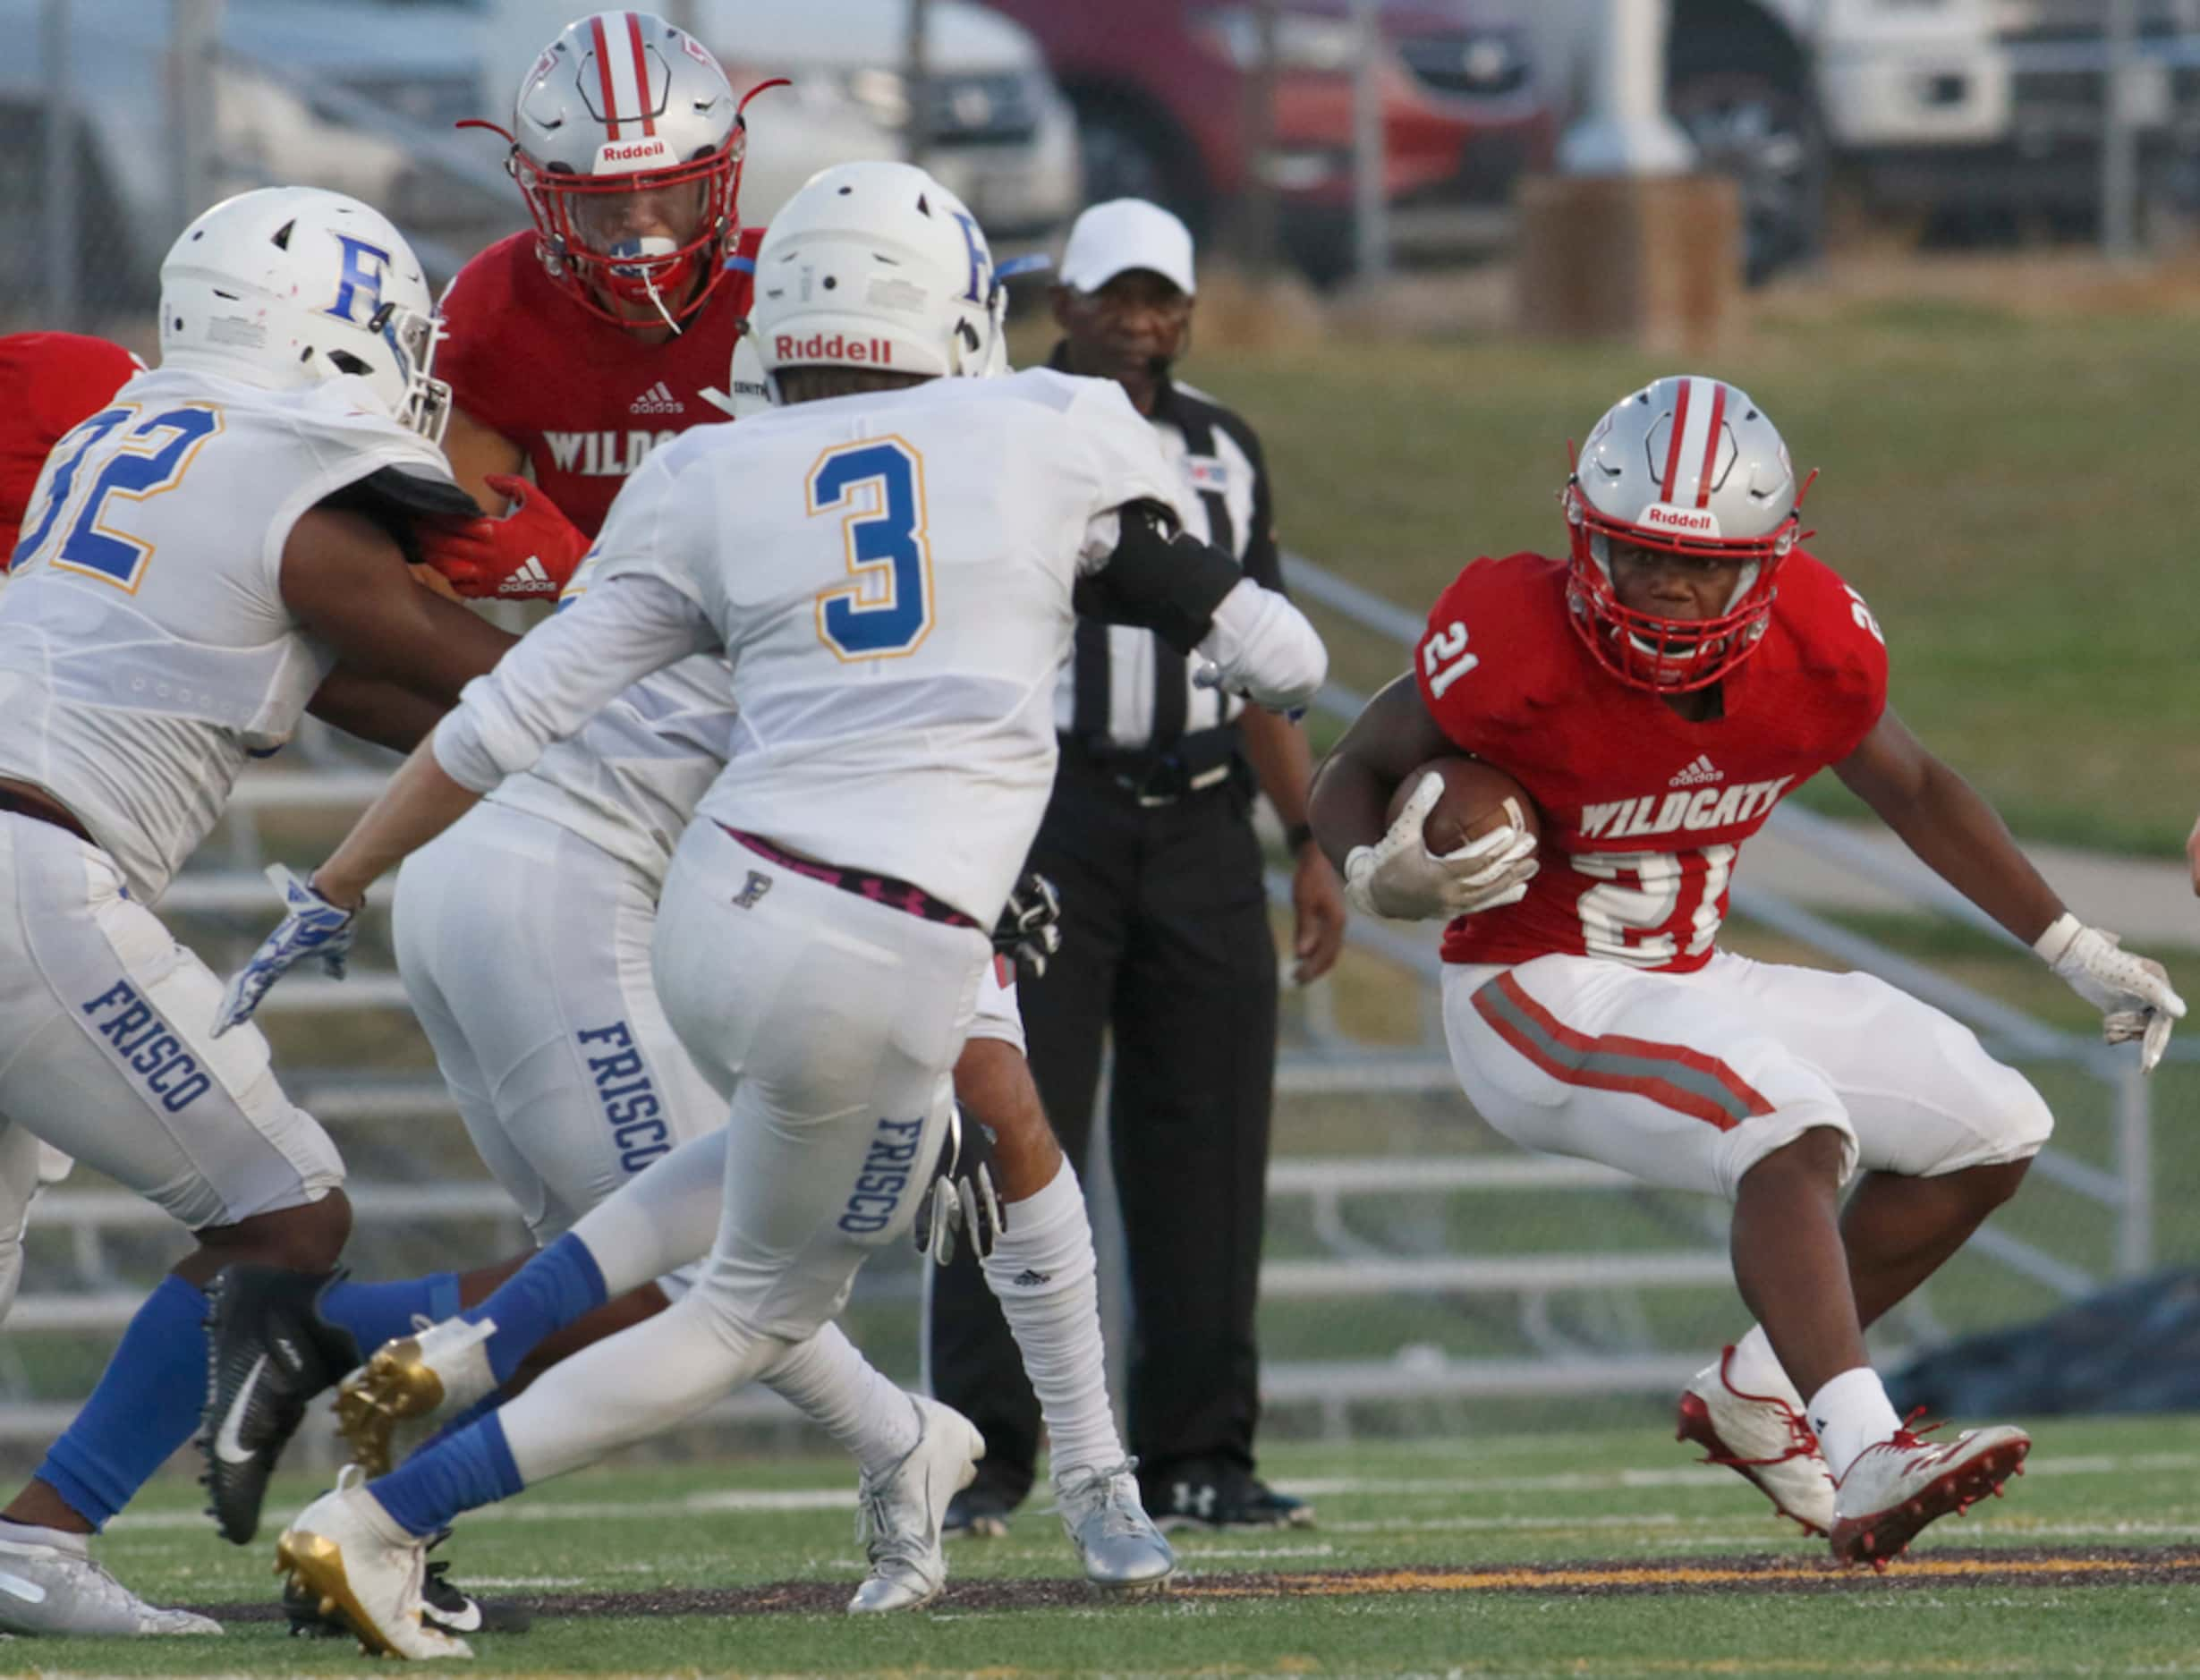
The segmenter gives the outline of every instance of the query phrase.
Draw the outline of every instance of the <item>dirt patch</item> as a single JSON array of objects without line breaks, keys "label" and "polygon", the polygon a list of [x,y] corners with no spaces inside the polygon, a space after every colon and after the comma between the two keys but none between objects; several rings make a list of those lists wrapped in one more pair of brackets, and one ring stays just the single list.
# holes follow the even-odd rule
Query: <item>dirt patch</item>
[{"label": "dirt patch", "polygon": [[[2200,1548],[2037,1548],[1937,1550],[1896,1563],[1880,1574],[1814,1558],[1746,1556],[1465,1567],[1445,1564],[1323,1572],[1220,1574],[1179,1577],[1171,1597],[1204,1600],[1480,1592],[1576,1597],[1702,1593],[1860,1593],[1966,1588],[2063,1590],[2116,1585],[2157,1586],[2200,1582]],[[793,1581],[742,1588],[527,1595],[515,1600],[538,1616],[712,1616],[843,1613],[851,1588],[845,1582]],[[1054,1578],[962,1582],[950,1586],[935,1608],[950,1613],[1089,1606],[1095,1596],[1083,1582]],[[270,1600],[190,1607],[222,1621],[245,1623],[278,1620],[281,1608]]]}]

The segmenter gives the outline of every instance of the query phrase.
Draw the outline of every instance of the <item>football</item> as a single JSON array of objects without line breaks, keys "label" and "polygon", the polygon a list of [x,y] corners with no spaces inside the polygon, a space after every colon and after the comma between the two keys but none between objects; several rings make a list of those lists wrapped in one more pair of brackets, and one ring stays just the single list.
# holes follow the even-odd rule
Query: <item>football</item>
[{"label": "football", "polygon": [[1423,841],[1429,852],[1441,856],[1508,823],[1533,836],[1541,831],[1535,805],[1519,784],[1503,770],[1481,759],[1463,755],[1449,755],[1430,759],[1402,779],[1387,807],[1386,823],[1394,822],[1423,776],[1432,772],[1442,777],[1445,789],[1423,822]]}]

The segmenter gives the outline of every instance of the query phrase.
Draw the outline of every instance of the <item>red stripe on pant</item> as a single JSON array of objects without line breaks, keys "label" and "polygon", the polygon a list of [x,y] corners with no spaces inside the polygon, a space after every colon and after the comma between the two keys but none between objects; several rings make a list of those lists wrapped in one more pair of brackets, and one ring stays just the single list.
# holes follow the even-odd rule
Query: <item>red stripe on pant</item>
[{"label": "red stripe on pant", "polygon": [[[1773,1106],[1725,1062],[1686,1047],[1616,1035],[1588,1036],[1559,1022],[1507,972],[1491,982],[1516,1009],[1530,1018],[1549,1038],[1577,1052],[1666,1061],[1712,1077],[1754,1116],[1772,1113]],[[1510,1047],[1561,1083],[1638,1095],[1725,1131],[1739,1124],[1733,1113],[1703,1095],[1653,1075],[1630,1075],[1576,1066],[1553,1059],[1530,1037],[1493,1010],[1484,998],[1484,988],[1473,999],[1478,1014]]]}]

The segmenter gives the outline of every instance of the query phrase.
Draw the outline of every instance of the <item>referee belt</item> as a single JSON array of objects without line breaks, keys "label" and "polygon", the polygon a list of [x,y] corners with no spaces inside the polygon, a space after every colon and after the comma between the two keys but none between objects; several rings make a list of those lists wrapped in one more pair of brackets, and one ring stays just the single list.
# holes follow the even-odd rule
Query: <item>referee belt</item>
[{"label": "referee belt", "polygon": [[1238,738],[1236,727],[1227,725],[1193,732],[1166,749],[1149,746],[1121,748],[1067,734],[1058,736],[1063,759],[1089,766],[1142,807],[1167,806],[1185,798],[1227,785],[1238,759]]}]

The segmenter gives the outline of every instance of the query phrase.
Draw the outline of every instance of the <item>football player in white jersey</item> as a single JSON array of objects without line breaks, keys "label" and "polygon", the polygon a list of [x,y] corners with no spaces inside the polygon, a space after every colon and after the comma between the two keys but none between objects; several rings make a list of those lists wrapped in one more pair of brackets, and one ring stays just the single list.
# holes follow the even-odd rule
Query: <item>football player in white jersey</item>
[{"label": "football player in white jersey", "polygon": [[[400,746],[416,740],[511,639],[407,580],[407,547],[420,516],[471,512],[437,449],[446,395],[432,376],[432,301],[414,256],[384,217],[352,199],[310,189],[268,189],[218,205],[186,229],[162,267],[162,367],[132,379],[55,446],[33,494],[0,610],[0,1117],[137,1190],[195,1233],[197,1243],[136,1314],[93,1396],[0,1519],[0,1632],[131,1634],[219,1631],[205,1618],[146,1606],[89,1558],[85,1541],[192,1432],[203,1388],[207,1280],[233,1260],[326,1271],[351,1223],[335,1146],[274,1081],[259,1032],[212,1039],[219,982],[149,908],[223,810],[246,758],[279,748],[308,709],[365,737]],[[337,1333],[371,1347],[434,1302],[420,1292],[337,1286],[322,1303]]]},{"label": "football player in white jersey", "polygon": [[[718,1197],[715,1241],[695,1285],[667,1311],[567,1360],[493,1414],[448,1435],[369,1486],[352,1479],[298,1518],[278,1551],[307,1589],[331,1597],[374,1648],[420,1657],[458,1650],[417,1619],[421,1539],[456,1515],[668,1427],[755,1375],[837,1313],[865,1254],[908,1230],[950,1119],[949,1073],[972,1024],[989,945],[1052,782],[1051,685],[1079,607],[1151,625],[1264,705],[1303,705],[1326,672],[1320,640],[1296,610],[1175,529],[1176,477],[1117,386],[1043,371],[973,381],[999,365],[989,254],[973,219],[935,181],[907,165],[871,164],[826,171],[780,214],[760,254],[756,330],[785,408],[731,428],[700,428],[658,452],[623,492],[601,537],[598,581],[575,605],[530,636],[404,767],[230,990],[224,1018],[241,1018],[378,876],[642,676],[698,652],[727,656],[744,740],[702,799],[668,870],[652,959],[658,993],[682,1042],[732,1103],[728,1125],[671,1153],[583,1218],[495,1295],[472,1351],[530,1341],[563,1298],[600,1301],[692,1258],[694,1192]],[[957,1413],[930,1408],[922,1428],[947,1435],[924,1490],[935,1512],[972,1472],[983,1443]]]}]

